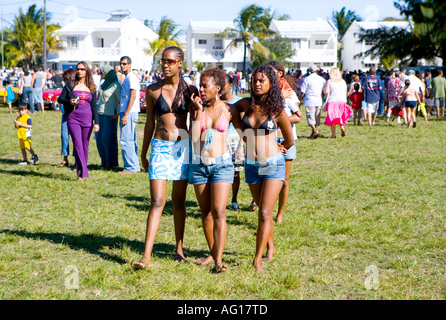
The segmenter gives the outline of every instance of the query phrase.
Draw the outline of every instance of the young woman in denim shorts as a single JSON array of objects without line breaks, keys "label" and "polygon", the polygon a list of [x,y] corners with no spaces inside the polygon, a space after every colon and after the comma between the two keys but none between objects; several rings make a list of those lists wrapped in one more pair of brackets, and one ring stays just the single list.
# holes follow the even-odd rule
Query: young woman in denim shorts
[{"label": "young woman in denim shorts", "polygon": [[[176,243],[176,261],[184,261],[183,244],[183,239],[186,215],[185,199],[188,182],[188,171],[190,159],[190,141],[188,133],[187,119],[191,104],[191,95],[199,93],[195,87],[187,84],[183,78],[181,70],[184,59],[184,52],[178,47],[167,47],[162,54],[161,65],[165,79],[149,86],[146,91],[147,113],[141,157],[141,162],[144,169],[149,172],[151,205],[147,220],[144,256],[134,264],[134,268],[141,269],[151,265],[151,256],[156,234],[160,225],[161,217],[166,201],[167,181],[172,181],[172,198]],[[146,154],[151,146],[150,165]]]},{"label": "young woman in denim shorts", "polygon": [[[240,129],[240,115],[235,106],[224,103],[219,97],[226,82],[225,73],[220,68],[213,68],[203,71],[200,77],[200,96],[192,95],[194,109],[191,113],[191,121],[190,130],[193,149],[192,162],[189,169],[189,183],[193,185],[201,211],[204,234],[210,250],[211,256],[216,264],[212,271],[219,273],[224,271],[228,268],[223,264],[222,258],[226,237],[227,228],[225,215],[226,207],[234,176],[234,167],[231,154],[228,149],[227,142],[229,126],[232,121],[236,129]],[[200,263],[206,264],[212,261],[209,256]]]},{"label": "young woman in denim shorts", "polygon": [[[256,240],[256,252],[253,265],[259,273],[263,271],[261,263],[263,252],[267,247],[267,259],[271,260],[276,251],[273,242],[273,211],[275,203],[282,189],[285,178],[285,160],[283,154],[294,145],[291,123],[284,109],[284,101],[275,71],[271,66],[263,65],[253,71],[251,79],[251,97],[240,100],[236,105],[241,114],[244,131],[243,135],[246,142],[245,178],[255,202],[259,205],[258,216],[258,226]],[[281,129],[284,140],[282,144],[277,144],[277,128]]]}]

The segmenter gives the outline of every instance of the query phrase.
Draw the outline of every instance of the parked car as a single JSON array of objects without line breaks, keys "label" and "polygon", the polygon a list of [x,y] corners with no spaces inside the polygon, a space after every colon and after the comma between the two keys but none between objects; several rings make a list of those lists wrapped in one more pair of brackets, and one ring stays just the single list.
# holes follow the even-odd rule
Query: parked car
[{"label": "parked car", "polygon": [[59,104],[57,100],[60,95],[62,91],[62,88],[48,88],[43,90],[43,94],[44,106],[47,107],[49,106],[51,110],[59,111]]},{"label": "parked car", "polygon": [[142,112],[146,112],[146,93],[147,87],[151,84],[147,83],[141,83],[140,88],[140,108]]},{"label": "parked car", "polygon": [[[15,104],[17,102],[19,94],[18,95],[19,89],[18,84],[18,80],[14,80],[16,81],[12,81],[11,85],[12,85],[14,93],[15,93],[15,99],[13,100],[13,104]],[[4,101],[6,93],[6,86],[0,88],[0,103],[5,103],[2,101]]]}]

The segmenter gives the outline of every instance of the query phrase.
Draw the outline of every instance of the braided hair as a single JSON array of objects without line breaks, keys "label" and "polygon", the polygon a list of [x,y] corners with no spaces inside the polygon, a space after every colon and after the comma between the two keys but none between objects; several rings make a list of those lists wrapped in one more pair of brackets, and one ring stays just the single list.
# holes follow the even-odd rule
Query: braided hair
[{"label": "braided hair", "polygon": [[[183,77],[183,73],[181,69],[179,72],[179,78],[180,78],[178,86],[172,105],[172,109],[176,108],[179,104],[181,99],[184,97],[190,98],[191,95],[189,91],[189,87]],[[168,47],[163,50],[163,54],[168,51],[173,51],[180,61],[184,61],[184,53],[182,49],[176,46],[171,46],[169,47]]]}]

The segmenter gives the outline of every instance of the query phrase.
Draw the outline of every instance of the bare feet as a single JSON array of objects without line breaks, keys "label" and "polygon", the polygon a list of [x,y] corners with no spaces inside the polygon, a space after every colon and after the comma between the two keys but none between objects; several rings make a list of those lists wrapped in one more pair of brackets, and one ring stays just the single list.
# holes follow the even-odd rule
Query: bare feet
[{"label": "bare feet", "polygon": [[212,270],[213,273],[222,273],[226,271],[227,270],[227,266],[226,266],[222,264],[220,265],[216,265]]},{"label": "bare feet", "polygon": [[185,262],[185,260],[186,260],[184,256],[179,254],[176,254],[174,260],[174,261],[179,262]]},{"label": "bare feet", "polygon": [[259,262],[256,262],[254,261],[253,265],[257,272],[261,274],[264,274],[264,271],[261,265],[261,264],[260,260]]},{"label": "bare feet", "polygon": [[137,263],[136,261],[133,265],[134,269],[146,269],[144,268],[149,267],[151,266],[151,262],[149,261],[150,262],[145,261],[144,257],[142,258]]},{"label": "bare feet", "polygon": [[276,250],[274,246],[273,248],[269,249],[267,249],[267,253],[266,254],[262,259],[263,260],[270,262],[273,260],[273,256],[275,255],[277,251]]},{"label": "bare feet", "polygon": [[213,257],[211,255],[198,262],[198,265],[203,265],[201,266],[207,265],[211,262],[213,261]]},{"label": "bare feet", "polygon": [[282,224],[283,220],[283,218],[282,214],[278,214],[276,218],[276,221],[278,225]]}]

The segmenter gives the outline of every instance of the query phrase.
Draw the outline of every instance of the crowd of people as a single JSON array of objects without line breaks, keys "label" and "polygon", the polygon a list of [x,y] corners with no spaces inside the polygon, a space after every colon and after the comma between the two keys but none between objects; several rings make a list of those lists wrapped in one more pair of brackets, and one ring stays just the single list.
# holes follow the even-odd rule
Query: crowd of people
[{"label": "crowd of people", "polygon": [[[216,68],[208,68],[199,74],[199,83],[188,67],[183,74],[184,52],[178,47],[168,47],[163,51],[161,61],[162,73],[149,73],[137,75],[132,69],[132,59],[127,56],[122,57],[118,67],[103,65],[96,69],[81,61],[72,69],[64,70],[60,80],[63,89],[59,98],[62,114],[61,124],[62,166],[69,166],[69,136],[72,140],[77,178],[80,182],[89,177],[88,160],[90,137],[94,133],[102,168],[110,170],[119,167],[118,143],[120,143],[124,170],[119,173],[130,174],[141,172],[140,165],[149,175],[151,205],[147,219],[144,255],[133,267],[140,269],[150,266],[152,252],[167,197],[167,182],[172,181],[172,198],[176,247],[175,261],[185,261],[183,246],[186,217],[186,192],[188,184],[193,185],[201,215],[204,234],[210,254],[199,263],[204,266],[214,261],[213,271],[219,273],[228,269],[222,260],[227,231],[226,206],[232,191],[232,209],[239,209],[237,198],[240,182],[240,173],[243,169],[253,202],[258,209],[258,225],[253,265],[257,271],[263,272],[262,263],[264,251],[268,261],[272,260],[276,250],[273,239],[274,207],[278,200],[277,224],[282,223],[289,193],[288,180],[293,161],[296,157],[297,124],[302,118],[301,105],[305,106],[307,125],[311,128],[310,139],[318,138],[322,111],[326,113],[324,125],[331,127],[331,138],[337,138],[336,129],[340,127],[342,137],[346,136],[346,123],[353,115],[353,125],[361,125],[361,119],[374,127],[377,116],[383,116],[388,122],[393,116],[409,127],[416,127],[416,111],[418,107],[426,120],[435,106],[437,117],[444,112],[446,81],[440,72],[433,80],[430,74],[400,71],[382,73],[372,68],[365,74],[342,72],[337,68],[332,68],[329,73],[322,72],[316,65],[311,65],[306,74],[285,72],[284,66],[279,61],[271,61],[257,68],[246,77]],[[22,164],[27,164],[26,151],[31,153],[34,165],[39,160],[31,146],[32,119],[27,115],[27,103],[22,99],[19,105],[20,115],[14,123],[23,156]],[[140,110],[139,93],[141,81],[150,81],[146,94],[147,111],[142,150],[138,152],[136,130]],[[249,98],[239,97],[240,79],[248,79]],[[44,76],[33,75],[34,82],[44,81]]]}]

